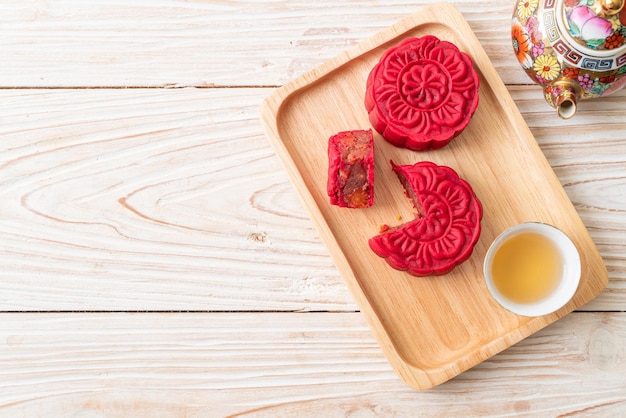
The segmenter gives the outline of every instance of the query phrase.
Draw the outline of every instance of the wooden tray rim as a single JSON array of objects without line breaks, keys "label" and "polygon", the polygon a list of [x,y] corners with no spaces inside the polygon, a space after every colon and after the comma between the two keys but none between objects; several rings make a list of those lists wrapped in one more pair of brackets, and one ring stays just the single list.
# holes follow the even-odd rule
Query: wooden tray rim
[{"label": "wooden tray rim", "polygon": [[[481,56],[479,61],[490,65],[480,65],[480,70],[494,90],[507,92],[496,97],[500,107],[508,109],[507,115],[511,121],[510,129],[516,131],[518,136],[529,138],[539,147],[535,139],[500,77],[467,22],[455,6],[449,3],[443,2],[424,6],[419,10],[371,37],[282,86],[276,90],[265,99],[260,109],[261,120],[266,135],[279,155],[290,155],[280,136],[276,117],[290,97],[351,61],[388,42],[390,38],[400,38],[406,33],[422,25],[436,23],[444,25],[460,36],[471,36],[471,40],[464,43],[471,57]],[[312,195],[299,191],[308,189],[297,166],[292,159],[279,158],[297,191],[300,199],[309,213],[322,239],[351,292],[394,369],[407,385],[416,389],[427,389],[442,383],[509,347],[569,313],[578,306],[566,312],[562,311],[545,316],[535,318],[523,326],[523,332],[518,328],[505,333],[483,345],[478,350],[467,355],[478,355],[479,361],[460,361],[461,366],[451,365],[425,370],[417,367],[405,359],[394,346],[393,340],[372,309],[368,309],[371,305],[368,294],[362,289],[345,254],[337,244],[334,235]],[[423,10],[428,10],[440,19],[436,21],[424,17]],[[456,368],[450,377],[450,367]],[[442,372],[449,375],[442,378]]]}]

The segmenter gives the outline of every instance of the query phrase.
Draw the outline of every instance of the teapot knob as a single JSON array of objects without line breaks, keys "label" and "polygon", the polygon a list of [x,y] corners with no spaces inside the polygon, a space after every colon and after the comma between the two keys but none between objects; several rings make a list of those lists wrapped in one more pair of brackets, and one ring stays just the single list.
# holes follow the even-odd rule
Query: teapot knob
[{"label": "teapot knob", "polygon": [[608,17],[616,14],[620,12],[624,5],[624,0],[602,0],[599,2],[599,6],[596,11],[596,15]]}]

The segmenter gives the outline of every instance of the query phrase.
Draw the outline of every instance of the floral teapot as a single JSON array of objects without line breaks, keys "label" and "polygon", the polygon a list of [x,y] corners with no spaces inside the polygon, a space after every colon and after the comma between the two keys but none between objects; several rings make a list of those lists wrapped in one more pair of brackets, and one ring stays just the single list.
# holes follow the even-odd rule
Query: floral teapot
[{"label": "floral teapot", "polygon": [[575,114],[577,104],[580,100],[605,96],[621,89],[626,83],[626,10],[623,6],[625,0],[517,0],[512,20],[512,39],[515,54],[520,64],[532,80],[543,87],[545,100],[557,110],[557,114],[562,118],[569,119]]}]

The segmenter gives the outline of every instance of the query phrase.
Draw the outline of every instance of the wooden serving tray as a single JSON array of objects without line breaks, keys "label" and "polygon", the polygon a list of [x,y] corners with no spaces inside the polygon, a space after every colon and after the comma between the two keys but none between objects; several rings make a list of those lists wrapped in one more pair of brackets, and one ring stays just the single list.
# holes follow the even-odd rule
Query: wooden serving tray
[{"label": "wooden serving tray", "polygon": [[[396,372],[412,388],[425,389],[442,383],[548,325],[597,296],[607,284],[608,273],[589,234],[489,59],[461,14],[450,4],[436,4],[423,9],[278,89],[266,99],[261,108],[261,118],[268,138],[282,162],[337,266]],[[375,135],[375,205],[366,209],[348,209],[331,206],[326,192],[327,170],[327,139],[338,131],[371,128],[363,102],[367,76],[384,51],[406,37],[420,37],[428,33],[452,42],[472,57],[480,78],[480,104],[467,129],[443,149],[425,152],[415,152],[395,147]],[[414,218],[412,204],[404,195],[403,188],[389,165],[390,159],[399,164],[412,164],[423,159],[452,167],[472,185],[484,208],[481,236],[470,259],[444,276],[419,278],[392,269],[369,249],[368,239],[379,232],[381,224],[396,225]],[[525,221],[539,221],[555,225],[569,235],[579,249],[582,261],[582,278],[576,294],[569,304],[553,314],[532,318],[517,316],[500,307],[490,295],[484,282],[482,264],[488,247],[498,234],[508,227]]]}]

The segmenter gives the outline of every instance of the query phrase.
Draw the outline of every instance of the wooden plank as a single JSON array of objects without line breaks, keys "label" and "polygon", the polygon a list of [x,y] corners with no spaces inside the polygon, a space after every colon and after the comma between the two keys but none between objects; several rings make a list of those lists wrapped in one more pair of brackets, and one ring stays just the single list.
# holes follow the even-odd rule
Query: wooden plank
[{"label": "wooden plank", "polygon": [[[273,89],[102,89],[94,90],[0,90],[0,106],[3,110],[0,128],[0,304],[0,310],[353,310],[357,309],[267,141],[258,122],[258,105]],[[580,106],[580,113],[566,125],[548,114],[534,87],[510,88],[514,98],[600,250],[611,276],[607,290],[583,309],[622,311],[626,297],[625,229],[626,181],[620,156],[626,154],[625,122],[617,115],[626,114],[626,92]],[[609,115],[609,125],[603,124],[603,114]],[[593,133],[602,127],[604,139]]]},{"label": "wooden plank", "polygon": [[[170,0],[138,0],[131,4],[101,0],[90,1],[68,0],[61,3],[35,0],[6,0],[0,3],[0,48],[2,55],[0,62],[0,87],[185,86],[220,86],[281,85],[342,52],[434,0],[408,4],[402,0],[370,1],[347,1],[325,0],[313,3],[287,0],[264,2],[247,0],[229,2]],[[464,14],[486,50],[507,83],[529,83],[529,79],[516,62],[510,40],[510,18],[514,3],[502,2],[492,4],[487,12],[481,0],[469,0],[455,3]]]},{"label": "wooden plank", "polygon": [[140,417],[201,416],[345,416],[347,412],[356,416],[547,416],[622,416],[626,405],[625,351],[626,339],[626,313],[574,313],[546,328],[535,335],[433,390],[413,391],[404,386],[390,368],[360,313],[99,314],[0,314],[0,416],[136,416]]},{"label": "wooden plank", "polygon": [[242,89],[202,89],[152,90],[12,90],[0,92],[5,113],[0,136],[1,215],[0,243],[1,310],[234,310],[329,310],[355,309],[340,278],[289,187],[279,165],[259,127],[257,107],[268,90]]},{"label": "wooden plank", "polygon": [[[623,416],[626,409],[624,367],[626,278],[625,235],[626,181],[623,176],[625,93],[584,105],[569,126],[552,117],[535,88],[512,86],[530,83],[511,53],[509,26],[513,3],[456,2],[510,90],[601,252],[610,274],[608,290],[582,309],[620,311],[612,313],[574,313],[433,391],[415,392],[404,386],[393,372],[353,301],[259,127],[257,109],[271,89],[247,88],[79,90],[94,87],[249,87],[282,85],[435,0],[413,3],[396,0],[236,1],[138,0],[132,2],[7,0],[0,2],[0,198],[0,365],[0,416],[316,416],[470,416],[501,415]],[[226,313],[88,313],[83,310],[127,310],[230,311]],[[12,310],[81,311],[72,313],[5,313]],[[294,311],[341,311],[342,313],[290,313]]]}]

